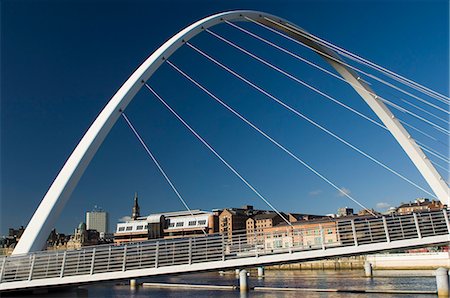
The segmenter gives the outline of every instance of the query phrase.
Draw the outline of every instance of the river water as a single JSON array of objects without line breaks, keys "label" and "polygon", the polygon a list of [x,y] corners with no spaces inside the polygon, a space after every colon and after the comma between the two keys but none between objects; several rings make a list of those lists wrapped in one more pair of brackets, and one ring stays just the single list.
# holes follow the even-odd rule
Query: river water
[{"label": "river water", "polygon": [[[365,278],[363,270],[265,270],[265,278],[257,278],[256,271],[252,271],[249,280],[250,287],[282,287],[326,289],[359,290],[363,289],[384,290],[401,290],[432,291],[436,290],[435,278],[432,271],[374,271],[374,278]],[[146,297],[260,297],[376,297],[384,297],[388,298],[395,297],[437,297],[433,295],[401,294],[386,294],[372,293],[368,294],[354,293],[329,293],[305,292],[251,291],[247,294],[241,294],[236,290],[206,290],[176,289],[140,287],[134,290],[130,288],[128,284],[116,282],[106,282],[66,289],[61,291],[44,293],[32,297],[133,297],[137,298]],[[142,278],[137,280],[140,282],[190,284],[226,285],[238,285],[239,281],[232,271],[222,275],[217,272],[187,274],[167,276]]]}]

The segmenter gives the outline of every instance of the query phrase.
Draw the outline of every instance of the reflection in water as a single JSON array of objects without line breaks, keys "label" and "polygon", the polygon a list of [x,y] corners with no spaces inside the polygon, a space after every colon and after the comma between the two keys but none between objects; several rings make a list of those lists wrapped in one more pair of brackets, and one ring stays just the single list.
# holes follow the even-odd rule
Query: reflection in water
[{"label": "reflection in water", "polygon": [[[436,291],[435,279],[432,275],[434,271],[374,271],[376,277],[366,278],[363,270],[354,270],[326,271],[316,270],[312,271],[306,270],[266,270],[264,279],[258,278],[256,270],[251,272],[249,283],[250,287],[279,287],[329,289],[344,289],[349,290],[353,289],[392,290],[413,290]],[[246,298],[297,297],[305,297],[320,298],[324,297],[339,298],[351,296],[352,298],[373,297],[379,297],[381,294],[356,294],[342,293],[296,292],[252,291],[245,293],[229,290],[217,291],[219,290],[165,289],[138,287],[133,289],[126,283],[105,282],[73,288],[66,288],[60,291],[39,294],[32,297],[89,297],[117,297],[121,298],[130,297],[140,298],[147,297],[213,297],[217,298],[226,297]],[[220,276],[219,272],[215,272],[141,278],[138,282],[202,284],[223,285],[238,285],[239,281],[233,271]],[[418,297],[412,294],[383,294],[382,298],[405,297]],[[421,297],[435,297],[435,295],[421,295]],[[32,296],[18,296],[13,297],[30,297]]]}]

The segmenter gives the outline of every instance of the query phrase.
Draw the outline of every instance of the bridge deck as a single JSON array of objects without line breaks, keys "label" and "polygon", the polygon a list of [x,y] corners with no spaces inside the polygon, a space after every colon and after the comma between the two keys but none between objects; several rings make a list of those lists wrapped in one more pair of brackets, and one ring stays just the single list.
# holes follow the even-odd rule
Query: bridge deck
[{"label": "bridge deck", "polygon": [[[413,214],[364,218],[358,217],[349,219],[343,218],[325,222],[317,228],[286,227],[286,229],[271,233],[248,234],[244,232],[229,234],[215,234],[201,237],[177,239],[161,239],[123,245],[104,245],[84,248],[79,250],[37,252],[25,255],[1,258],[0,291],[4,291],[73,284],[156,275],[234,268],[267,264],[284,263],[374,252],[450,242],[449,210]],[[315,240],[312,244],[309,239]]]}]

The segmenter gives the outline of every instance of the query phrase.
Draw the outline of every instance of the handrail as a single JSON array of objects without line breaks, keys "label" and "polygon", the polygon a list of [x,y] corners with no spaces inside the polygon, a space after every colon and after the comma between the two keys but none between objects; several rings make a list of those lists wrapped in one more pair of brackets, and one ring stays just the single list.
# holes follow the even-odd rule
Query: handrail
[{"label": "handrail", "polygon": [[72,276],[94,275],[98,273],[115,272],[179,265],[190,265],[214,261],[222,261],[276,254],[313,250],[324,250],[338,247],[359,246],[378,243],[388,243],[401,240],[416,239],[450,234],[447,223],[450,211],[444,210],[398,215],[383,216],[378,218],[361,216],[337,218],[331,221],[310,222],[306,221],[293,227],[287,226],[274,226],[271,232],[260,233],[252,231],[241,230],[230,233],[217,233],[204,236],[168,239],[156,239],[119,245],[98,245],[75,250],[57,251],[42,251],[19,256],[2,257],[0,272],[0,283],[51,278],[61,278]]}]

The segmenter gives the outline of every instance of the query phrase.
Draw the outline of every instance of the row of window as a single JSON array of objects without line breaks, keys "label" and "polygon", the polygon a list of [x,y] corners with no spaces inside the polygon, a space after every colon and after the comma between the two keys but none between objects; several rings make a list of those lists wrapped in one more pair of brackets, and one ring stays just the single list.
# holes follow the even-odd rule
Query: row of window
[{"label": "row of window", "polygon": [[[196,226],[198,222],[198,226],[199,225],[204,225],[206,224],[206,220],[200,220],[197,222],[198,221],[190,221],[188,222],[188,226]],[[184,222],[170,222],[169,224],[169,228],[176,227],[182,227],[184,226]]]},{"label": "row of window", "polygon": [[[133,230],[133,226],[125,226],[127,227],[121,226],[123,227],[119,227],[118,230],[120,232],[127,231],[131,231]],[[136,228],[137,231],[143,230],[148,228],[148,225],[138,225]]]}]

